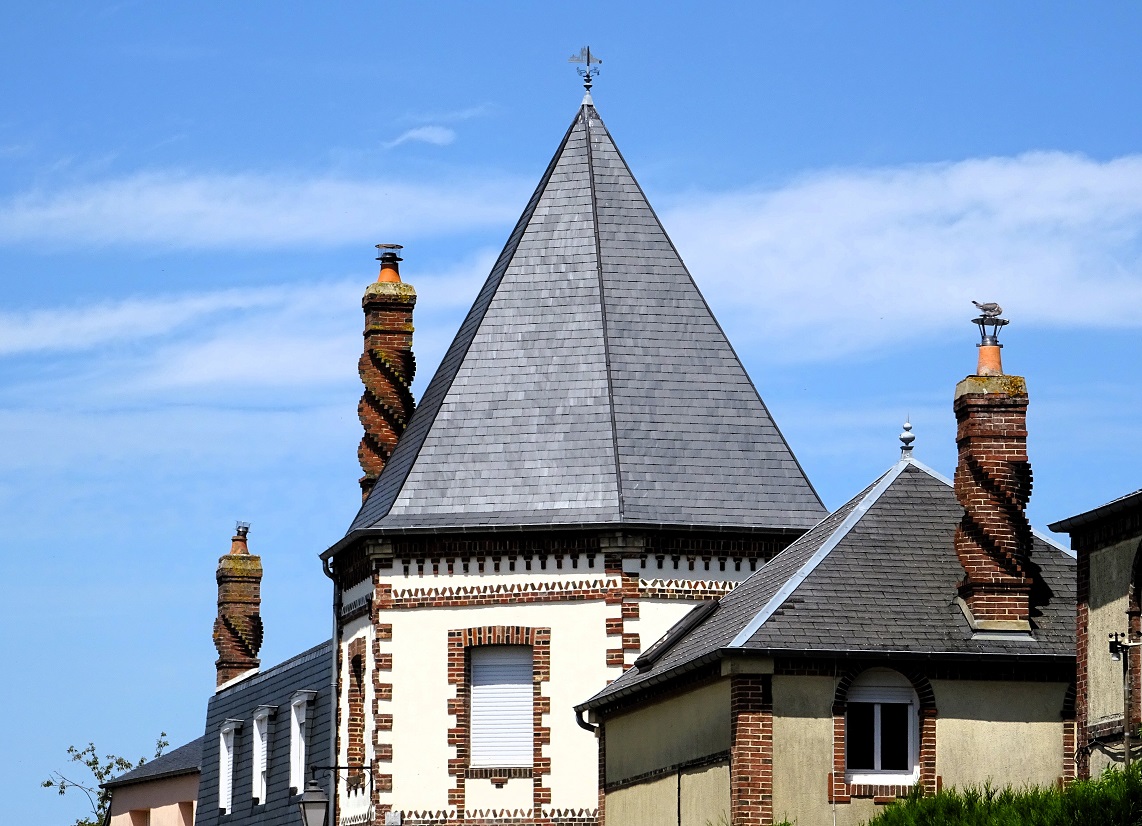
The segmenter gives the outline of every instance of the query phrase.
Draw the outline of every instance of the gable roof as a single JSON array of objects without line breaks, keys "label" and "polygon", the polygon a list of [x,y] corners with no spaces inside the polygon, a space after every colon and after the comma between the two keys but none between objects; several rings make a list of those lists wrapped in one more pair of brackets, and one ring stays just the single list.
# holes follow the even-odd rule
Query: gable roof
[{"label": "gable roof", "polygon": [[156,758],[101,785],[105,788],[115,788],[147,781],[196,773],[200,770],[203,736],[194,740]]},{"label": "gable roof", "polygon": [[1039,569],[1041,584],[1032,595],[1032,636],[974,633],[954,600],[963,572],[954,550],[953,535],[963,513],[948,480],[910,457],[905,459],[771,560],[721,601],[717,610],[659,657],[650,669],[632,669],[581,707],[595,707],[733,651],[788,655],[815,654],[974,657],[1073,657],[1075,616],[1074,554],[1036,533],[1031,561]]},{"label": "gable roof", "polygon": [[583,103],[430,384],[392,456],[349,531],[627,524],[807,529],[826,512],[593,106]]}]

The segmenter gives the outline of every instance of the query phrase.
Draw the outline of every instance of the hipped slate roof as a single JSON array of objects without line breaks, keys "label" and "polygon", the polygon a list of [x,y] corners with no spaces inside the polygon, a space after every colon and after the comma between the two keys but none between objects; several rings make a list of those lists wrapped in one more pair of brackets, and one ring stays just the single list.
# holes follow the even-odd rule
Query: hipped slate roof
[{"label": "hipped slate roof", "polygon": [[954,550],[953,536],[963,513],[949,481],[911,458],[902,460],[869,487],[806,533],[721,600],[718,609],[683,637],[648,668],[629,670],[582,707],[596,707],[654,684],[716,657],[743,651],[766,655],[838,654],[843,656],[974,657],[1000,655],[1073,657],[1075,617],[1074,555],[1036,534],[1032,555],[1042,583],[1032,594],[1033,636],[974,634],[954,599],[964,574]]},{"label": "hipped slate roof", "polygon": [[116,788],[141,782],[195,773],[199,772],[202,750],[203,736],[147,762],[142,766],[127,772],[103,784],[104,788]]},{"label": "hipped slate roof", "polygon": [[584,102],[430,384],[387,466],[349,530],[468,529],[628,524],[806,530],[826,513],[593,106]]}]

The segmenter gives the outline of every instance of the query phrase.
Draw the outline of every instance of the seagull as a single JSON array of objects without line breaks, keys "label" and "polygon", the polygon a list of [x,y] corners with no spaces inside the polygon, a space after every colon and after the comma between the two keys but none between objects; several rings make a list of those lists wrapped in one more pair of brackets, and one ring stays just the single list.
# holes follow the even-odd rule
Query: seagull
[{"label": "seagull", "polygon": [[973,300],[972,302],[980,311],[985,318],[993,318],[997,317],[1003,312],[1003,308],[999,304],[994,302],[981,303]]}]

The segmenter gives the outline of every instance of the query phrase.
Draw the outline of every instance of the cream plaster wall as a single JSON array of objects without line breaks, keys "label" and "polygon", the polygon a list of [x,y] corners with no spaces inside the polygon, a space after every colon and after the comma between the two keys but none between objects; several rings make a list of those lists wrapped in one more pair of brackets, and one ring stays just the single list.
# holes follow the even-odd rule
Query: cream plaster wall
[{"label": "cream plaster wall", "polygon": [[648,772],[721,752],[730,749],[730,725],[729,680],[720,681],[606,720],[606,782],[617,782]]},{"label": "cream plaster wall", "polygon": [[[448,701],[456,696],[455,687],[447,682],[447,631],[478,626],[511,625],[551,628],[551,680],[543,684],[543,694],[551,700],[551,713],[543,718],[551,733],[551,743],[543,749],[552,762],[552,772],[544,781],[552,790],[551,808],[595,808],[597,804],[597,742],[594,736],[576,725],[572,708],[622,672],[619,667],[606,667],[606,650],[616,638],[606,637],[605,620],[616,611],[601,600],[569,602],[384,611],[380,619],[393,625],[393,700],[389,705],[394,716],[393,741],[393,794],[381,799],[402,810],[445,809],[453,779],[447,772],[447,763],[456,750],[447,744],[447,732],[456,719],[447,713]],[[511,783],[498,790],[485,781],[469,781],[474,787],[489,786],[476,792],[481,808],[516,808],[517,784]],[[461,585],[453,576],[448,586]]]},{"label": "cream plaster wall", "polygon": [[1125,632],[1127,628],[1127,608],[1131,571],[1139,544],[1136,538],[1090,553],[1090,579],[1087,664],[1088,673],[1088,725],[1112,719],[1121,720],[1123,713],[1123,678],[1122,665],[1111,660],[1107,648],[1108,635],[1113,632]]},{"label": "cream plaster wall", "polygon": [[729,764],[727,762],[683,771],[680,776],[681,826],[706,826],[720,823],[723,816],[728,823],[730,806],[730,783]]},{"label": "cream plaster wall", "polygon": [[[701,602],[698,601],[643,599],[639,605],[639,618],[635,620],[628,620],[625,627],[628,632],[639,633],[641,649],[643,651],[649,648],[686,614]],[[628,662],[632,662],[634,658],[628,655]]]},{"label": "cream plaster wall", "polygon": [[529,778],[520,778],[510,779],[500,788],[496,788],[491,780],[468,778],[466,782],[466,807],[467,811],[482,810],[498,811],[507,809],[529,810],[533,808],[533,781]]},{"label": "cream plaster wall", "polygon": [[677,823],[678,815],[677,786],[677,776],[673,774],[656,780],[613,791],[606,795],[606,822],[612,826],[669,826]]},{"label": "cream plaster wall", "polygon": [[975,785],[990,782],[995,786],[1054,785],[1062,774],[1062,749],[1063,727],[1060,715],[1067,687],[1061,683],[947,680],[933,680],[932,685],[939,714],[936,724],[937,770],[945,787]]},{"label": "cream plaster wall", "polygon": [[130,811],[150,810],[149,826],[193,826],[193,817],[198,794],[199,774],[195,773],[120,787],[112,795],[110,826],[135,826]]},{"label": "cream plaster wall", "polygon": [[830,676],[773,676],[773,729],[774,735],[773,794],[775,819],[787,818],[803,826],[835,823],[844,826],[856,826],[876,814],[882,808],[865,799],[854,799],[850,803],[834,806],[827,801],[828,775],[833,769],[833,734],[832,707],[836,683]]}]

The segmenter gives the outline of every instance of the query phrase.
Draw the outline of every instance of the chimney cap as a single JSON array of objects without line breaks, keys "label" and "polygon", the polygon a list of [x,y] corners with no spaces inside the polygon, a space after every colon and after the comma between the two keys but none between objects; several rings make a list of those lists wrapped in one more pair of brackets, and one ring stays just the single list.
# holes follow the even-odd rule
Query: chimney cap
[{"label": "chimney cap", "polygon": [[238,521],[236,523],[236,534],[241,537],[246,537],[250,528],[250,523],[246,522]]},{"label": "chimney cap", "polygon": [[981,303],[973,300],[972,303],[980,310],[980,315],[971,321],[979,327],[981,338],[980,346],[991,346],[1002,347],[998,341],[998,332],[1000,328],[1009,324],[1009,320],[1000,317],[1004,309],[997,303],[993,302]]},{"label": "chimney cap", "polygon": [[377,254],[376,260],[381,261],[400,261],[404,260],[400,256],[400,252],[403,248],[403,245],[397,244],[376,244]]}]

